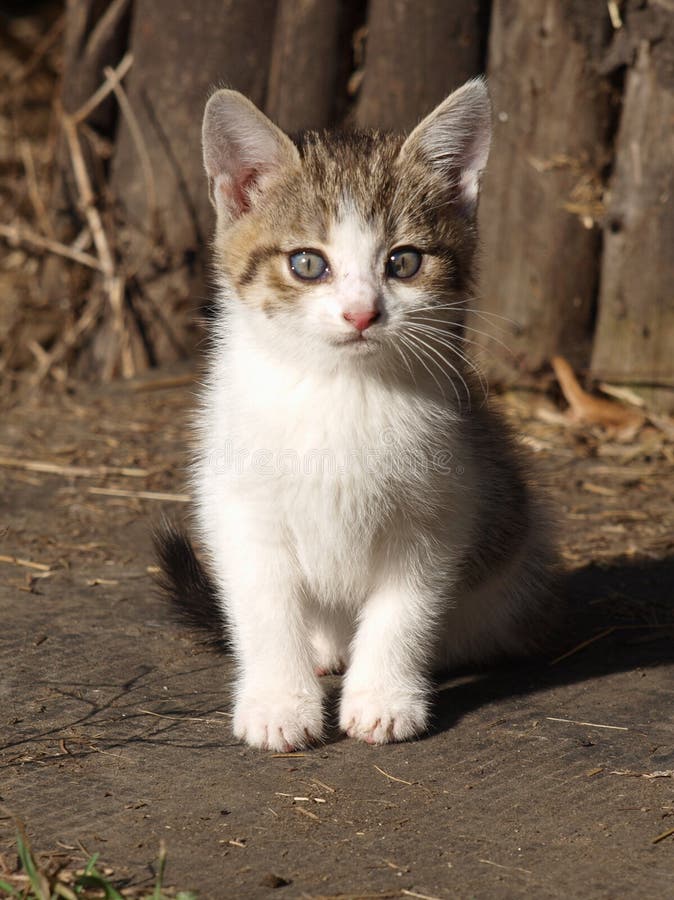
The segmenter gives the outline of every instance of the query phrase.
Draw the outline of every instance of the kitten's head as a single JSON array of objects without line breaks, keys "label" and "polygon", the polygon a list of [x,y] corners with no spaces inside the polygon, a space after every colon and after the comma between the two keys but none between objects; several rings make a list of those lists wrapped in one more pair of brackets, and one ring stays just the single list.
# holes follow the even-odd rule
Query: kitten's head
[{"label": "kitten's head", "polygon": [[[208,101],[203,122],[203,152],[212,200],[217,211],[216,256],[225,298],[263,335],[284,351],[342,365],[352,360],[406,361],[407,366],[432,353],[444,355],[442,336],[462,321],[462,311],[471,283],[476,236],[475,224],[480,175],[487,161],[491,130],[490,102],[484,81],[476,78],[448,97],[405,138],[376,132],[308,133],[293,141],[238,92],[220,89]],[[433,348],[420,351],[420,341]]]}]

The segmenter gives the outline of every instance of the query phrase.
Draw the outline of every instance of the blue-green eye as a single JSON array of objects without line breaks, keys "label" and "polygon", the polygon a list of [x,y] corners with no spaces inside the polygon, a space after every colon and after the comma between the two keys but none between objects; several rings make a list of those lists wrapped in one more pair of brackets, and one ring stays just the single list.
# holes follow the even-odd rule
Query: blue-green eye
[{"label": "blue-green eye", "polygon": [[303,280],[316,280],[325,274],[328,269],[328,264],[326,260],[322,255],[315,251],[306,250],[295,252],[289,256],[289,263],[291,271],[299,278]]},{"label": "blue-green eye", "polygon": [[417,273],[421,265],[422,259],[422,255],[419,251],[412,247],[402,247],[391,252],[387,264],[387,276],[398,279],[406,279],[411,277]]}]

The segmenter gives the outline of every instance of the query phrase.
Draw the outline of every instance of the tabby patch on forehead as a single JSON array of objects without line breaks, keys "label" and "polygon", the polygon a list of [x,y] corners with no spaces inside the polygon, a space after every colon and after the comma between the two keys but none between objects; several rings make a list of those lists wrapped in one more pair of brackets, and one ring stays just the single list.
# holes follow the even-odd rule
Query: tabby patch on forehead
[{"label": "tabby patch on forehead", "polygon": [[248,258],[247,264],[238,279],[238,283],[240,287],[244,287],[250,284],[256,277],[262,264],[273,257],[280,255],[282,251],[278,245],[267,245],[258,247],[252,250]]}]

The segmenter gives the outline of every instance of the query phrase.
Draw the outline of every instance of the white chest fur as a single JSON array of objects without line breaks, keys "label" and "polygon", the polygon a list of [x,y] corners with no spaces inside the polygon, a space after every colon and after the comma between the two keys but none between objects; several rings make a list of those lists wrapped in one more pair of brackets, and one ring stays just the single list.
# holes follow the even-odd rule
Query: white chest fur
[{"label": "white chest fur", "polygon": [[344,372],[302,374],[271,359],[264,350],[235,341],[218,359],[207,402],[198,489],[201,495],[203,531],[208,532],[213,519],[227,519],[226,530],[232,533],[243,510],[256,521],[256,529],[280,529],[292,547],[311,592],[324,601],[359,603],[366,595],[387,553],[404,539],[404,532],[431,516],[437,529],[437,515],[433,508],[438,502],[451,509],[446,497],[456,450],[451,416],[432,401],[401,385],[395,386],[348,366]]}]

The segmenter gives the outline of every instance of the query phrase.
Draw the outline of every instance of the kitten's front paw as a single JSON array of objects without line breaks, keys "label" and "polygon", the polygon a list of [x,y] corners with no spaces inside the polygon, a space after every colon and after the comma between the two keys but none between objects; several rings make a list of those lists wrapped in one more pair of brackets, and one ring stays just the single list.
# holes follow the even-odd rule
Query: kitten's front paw
[{"label": "kitten's front paw", "polygon": [[235,736],[250,745],[261,749],[285,752],[303,748],[322,739],[323,721],[322,696],[313,694],[295,694],[273,690],[259,691],[242,693],[235,704],[233,726]]},{"label": "kitten's front paw", "polygon": [[340,728],[350,736],[372,744],[380,744],[411,739],[426,730],[428,718],[428,701],[423,693],[416,692],[404,694],[370,690],[346,692],[342,698],[340,710]]}]

